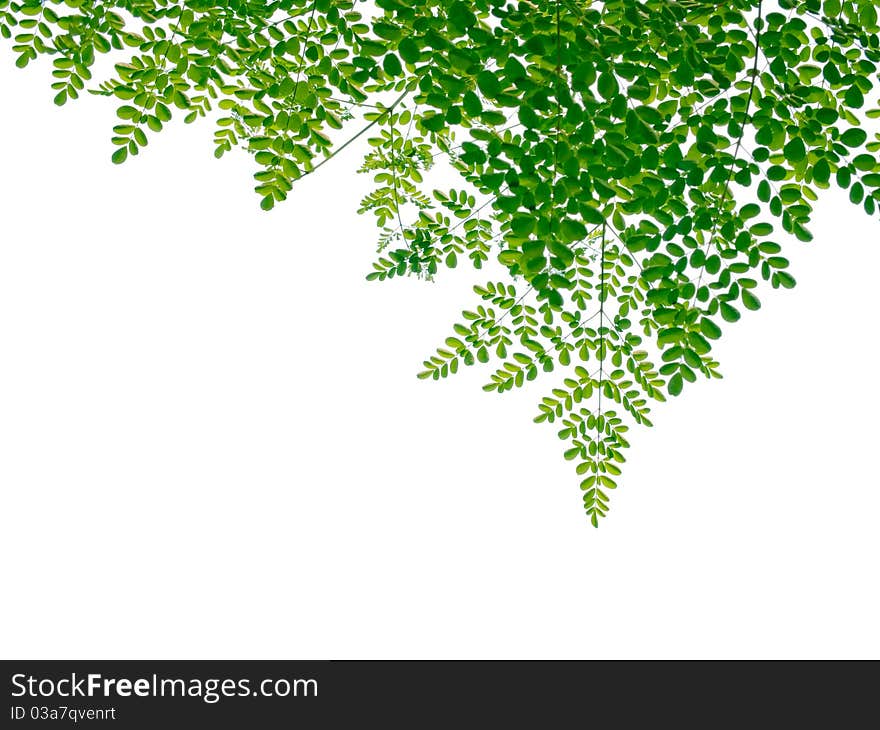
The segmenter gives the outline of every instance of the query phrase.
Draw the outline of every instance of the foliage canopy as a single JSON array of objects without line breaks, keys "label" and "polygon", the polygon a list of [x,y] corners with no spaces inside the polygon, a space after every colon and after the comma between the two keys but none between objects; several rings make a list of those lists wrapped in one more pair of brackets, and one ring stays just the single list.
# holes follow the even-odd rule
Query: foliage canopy
[{"label": "foliage canopy", "polygon": [[[189,123],[214,111],[216,155],[241,145],[254,156],[260,205],[267,210],[287,197],[297,180],[319,168],[365,132],[371,147],[361,167],[376,183],[359,207],[377,218],[380,254],[368,278],[378,280],[409,274],[428,278],[467,259],[476,269],[496,257],[509,276],[475,287],[478,299],[424,366],[420,377],[439,379],[475,363],[497,362],[485,389],[505,393],[546,372],[563,371],[534,420],[556,423],[580,478],[586,512],[594,526],[609,508],[609,491],[617,486],[629,424],[649,425],[649,403],[677,395],[700,376],[721,377],[711,352],[725,325],[760,307],[759,280],[775,288],[795,286],[780,242],[793,238],[808,243],[810,215],[820,191],[834,185],[847,190],[852,203],[874,216],[880,203],[880,134],[864,130],[880,113],[873,95],[880,57],[877,3],[865,0],[731,0],[722,4],[697,0],[550,0],[377,0],[362,11],[354,0],[193,1],[149,0],[0,0],[0,34],[12,43],[20,67],[44,54],[51,58],[55,103],[62,105],[85,90],[117,99],[119,122],[113,129],[114,163],[135,155],[176,115]],[[442,159],[461,175],[461,188],[441,191],[425,185],[425,172]],[[116,54],[115,75],[95,83],[91,73],[98,54]]]}]

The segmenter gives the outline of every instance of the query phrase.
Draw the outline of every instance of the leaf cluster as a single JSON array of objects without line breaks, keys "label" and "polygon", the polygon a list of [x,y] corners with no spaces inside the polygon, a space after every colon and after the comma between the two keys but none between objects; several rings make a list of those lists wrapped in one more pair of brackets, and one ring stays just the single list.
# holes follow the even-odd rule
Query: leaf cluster
[{"label": "leaf cluster", "polygon": [[[485,390],[502,393],[556,371],[562,379],[540,403],[536,422],[554,422],[580,477],[586,511],[594,525],[607,513],[631,425],[649,425],[650,404],[678,394],[700,377],[721,377],[712,349],[725,328],[761,306],[762,289],[795,286],[782,245],[809,241],[813,207],[822,191],[836,185],[868,216],[880,208],[880,135],[868,125],[880,115],[875,91],[880,53],[877,3],[866,0],[732,0],[728,2],[460,0],[377,0],[366,14],[354,0],[203,1],[133,0],[110,4],[93,0],[0,0],[0,34],[12,44],[20,67],[43,55],[51,59],[56,104],[64,104],[85,89],[116,99],[119,121],[112,133],[114,163],[135,155],[177,115],[189,123],[213,113],[217,157],[239,145],[253,155],[259,204],[267,211],[288,196],[297,180],[315,171],[364,133],[370,148],[360,169],[375,185],[359,207],[377,217],[380,253],[369,279],[414,275],[429,278],[466,260],[477,269],[496,258],[508,278],[475,287],[479,302],[463,312],[452,333],[425,363],[420,378],[443,378],[465,366],[496,361]],[[459,173],[463,186],[451,190],[426,187],[426,176],[439,159]],[[91,74],[97,55],[116,54],[115,76],[94,84]]]}]

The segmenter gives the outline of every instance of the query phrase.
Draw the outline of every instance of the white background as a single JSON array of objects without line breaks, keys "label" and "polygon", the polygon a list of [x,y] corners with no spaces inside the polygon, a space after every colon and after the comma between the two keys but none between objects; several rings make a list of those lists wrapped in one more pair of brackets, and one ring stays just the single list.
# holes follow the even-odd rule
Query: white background
[{"label": "white background", "polygon": [[213,160],[210,124],[174,125],[122,168],[109,163],[113,103],[92,96],[60,110],[52,105],[46,66],[17,71],[8,52],[0,55],[0,214],[0,654],[5,658],[298,658],[879,657],[880,649],[878,566],[880,499],[877,472],[877,280],[880,225],[832,191],[815,215],[815,243],[787,248],[799,286],[791,292],[763,289],[764,308],[727,330],[717,349],[726,379],[698,385],[654,411],[656,428],[633,432],[631,456],[607,520],[595,531],[583,513],[577,478],[552,427],[532,424],[536,400],[556,383],[551,375],[529,391],[499,396],[479,390],[490,370],[473,369],[442,383],[416,381],[421,360],[442,342],[480,277],[466,270],[426,282],[366,283],[375,235],[371,220],[354,212],[370,180],[355,174],[360,152],[354,147],[298,185],[292,199],[268,215],[259,211],[245,154]]}]

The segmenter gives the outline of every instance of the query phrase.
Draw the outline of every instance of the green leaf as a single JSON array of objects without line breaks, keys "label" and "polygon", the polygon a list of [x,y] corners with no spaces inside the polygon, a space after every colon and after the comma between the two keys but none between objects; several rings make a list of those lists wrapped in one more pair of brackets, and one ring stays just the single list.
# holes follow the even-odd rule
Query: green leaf
[{"label": "green leaf", "polygon": [[760,213],[760,206],[754,203],[750,203],[745,205],[740,209],[740,213],[741,217],[745,220],[752,218],[756,216]]},{"label": "green leaf", "polygon": [[433,132],[439,132],[446,127],[446,122],[443,116],[435,113],[426,115],[421,118],[421,125],[427,130]]},{"label": "green leaf", "polygon": [[793,224],[793,230],[796,236],[800,241],[805,242],[809,242],[813,240],[813,235],[800,223],[797,222]]},{"label": "green leaf", "polygon": [[700,330],[708,339],[719,339],[722,334],[722,330],[711,320],[705,317],[700,320]]},{"label": "green leaf", "polygon": [[853,158],[853,165],[857,170],[864,171],[869,171],[875,169],[877,166],[877,162],[873,155],[867,154],[860,154]]},{"label": "green leaf", "polygon": [[783,147],[783,153],[788,161],[796,163],[802,161],[806,156],[806,148],[803,140],[799,137],[794,137]]},{"label": "green leaf", "polygon": [[777,279],[783,287],[789,289],[793,288],[796,284],[795,278],[786,272],[782,271],[777,271],[775,275]]},{"label": "green leaf", "polygon": [[519,121],[527,128],[538,128],[540,125],[540,118],[531,107],[525,105],[520,107],[518,114]]},{"label": "green leaf", "polygon": [[813,168],[813,178],[820,183],[828,183],[830,179],[830,167],[828,161],[824,158],[820,158],[815,164]]},{"label": "green leaf", "polygon": [[761,305],[760,300],[753,294],[749,290],[745,288],[741,290],[741,298],[744,306],[749,310],[754,311],[759,309]]},{"label": "green leaf", "polygon": [[449,20],[456,29],[461,31],[471,27],[476,23],[476,18],[474,14],[470,9],[468,3],[464,2],[454,2],[449,8],[447,12],[447,16]]},{"label": "green leaf", "polygon": [[728,322],[732,323],[738,321],[741,316],[738,310],[728,303],[726,302],[721,302],[719,309],[723,319]]},{"label": "green leaf", "polygon": [[495,73],[488,71],[481,71],[477,77],[477,85],[481,92],[488,98],[495,98],[501,93],[501,85]]},{"label": "green leaf", "polygon": [[851,203],[856,204],[860,204],[864,196],[864,188],[862,184],[858,182],[854,182],[850,189],[849,198]]},{"label": "green leaf", "polygon": [[399,54],[403,61],[407,63],[413,64],[419,61],[421,56],[421,50],[419,44],[410,37],[406,37],[401,40],[397,48]]},{"label": "green leaf", "polygon": [[569,243],[579,241],[586,238],[587,232],[586,228],[582,222],[567,218],[561,222],[561,237],[564,242]]},{"label": "green leaf", "polygon": [[392,77],[396,77],[403,74],[403,69],[400,60],[396,54],[392,53],[388,53],[383,60],[383,69],[385,73]]},{"label": "green leaf", "polygon": [[842,143],[850,147],[857,147],[862,145],[867,139],[867,134],[862,128],[850,128],[843,132],[840,138]]},{"label": "green leaf", "polygon": [[619,85],[614,75],[608,72],[604,72],[599,75],[597,86],[599,92],[602,97],[606,99],[611,99],[617,95],[619,91]]},{"label": "green leaf", "polygon": [[844,97],[844,102],[849,108],[860,109],[864,104],[864,97],[860,89],[856,86],[851,86],[846,90]]}]

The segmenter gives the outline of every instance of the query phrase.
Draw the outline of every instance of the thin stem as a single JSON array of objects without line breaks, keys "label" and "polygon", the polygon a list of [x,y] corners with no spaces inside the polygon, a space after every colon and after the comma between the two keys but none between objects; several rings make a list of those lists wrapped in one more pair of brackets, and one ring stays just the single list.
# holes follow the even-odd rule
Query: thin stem
[{"label": "thin stem", "polygon": [[[309,19],[302,50],[300,56],[300,60],[295,83],[290,98],[293,103],[296,103],[298,89],[305,64],[305,55],[309,39],[310,39],[317,6],[317,0],[313,0],[311,13]],[[289,130],[289,117],[287,127]]]},{"label": "thin stem", "polygon": [[[749,119],[749,112],[757,80],[758,62],[760,55],[760,42],[763,25],[762,21],[763,1],[758,5],[758,12],[756,24],[757,28],[755,43],[755,57],[752,72],[752,78],[739,134],[722,193],[718,211],[713,224],[712,230],[703,248],[704,255],[715,238],[722,212],[722,208],[727,198],[735,164],[738,157],[742,142]],[[701,266],[691,306],[695,303],[700,288],[705,266]]]},{"label": "thin stem", "polygon": [[598,354],[599,358],[598,400],[597,411],[597,447],[601,433],[598,417],[602,416],[602,399],[603,369],[605,354],[604,302],[605,298],[605,256],[607,223],[604,223],[603,228],[601,243],[600,284],[600,296],[599,323],[600,345]]},{"label": "thin stem", "polygon": [[391,113],[394,109],[405,97],[409,93],[410,89],[405,89],[392,103],[388,108],[387,108],[372,121],[341,145],[334,150],[320,162],[311,169],[305,172],[302,177],[304,177],[314,172],[332,159],[379,122],[387,115]]},{"label": "thin stem", "polygon": [[394,141],[396,128],[393,122],[394,116],[390,114],[388,115],[390,134],[390,143],[389,164],[391,169],[393,181],[393,190],[395,205],[395,211],[399,226],[402,231],[404,230],[404,225],[402,221],[400,209],[400,199],[398,193],[398,189],[397,164],[394,147]]}]

